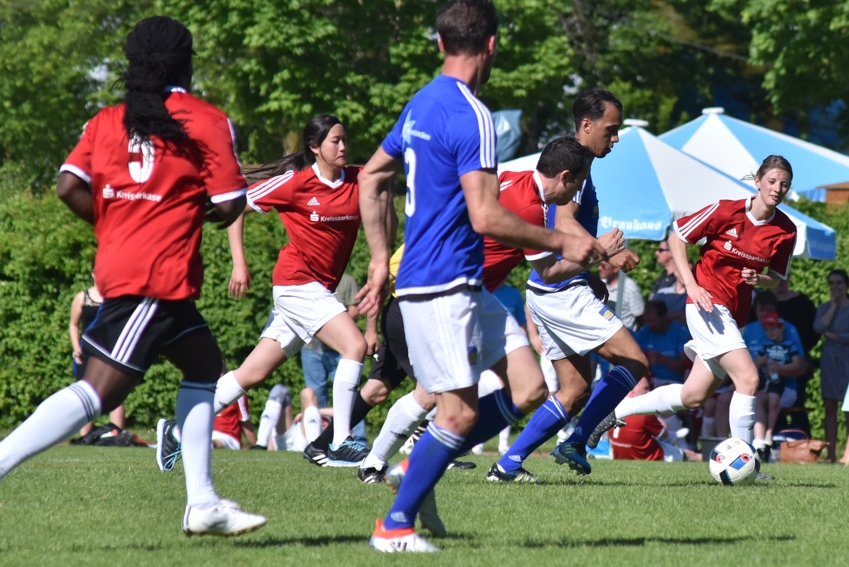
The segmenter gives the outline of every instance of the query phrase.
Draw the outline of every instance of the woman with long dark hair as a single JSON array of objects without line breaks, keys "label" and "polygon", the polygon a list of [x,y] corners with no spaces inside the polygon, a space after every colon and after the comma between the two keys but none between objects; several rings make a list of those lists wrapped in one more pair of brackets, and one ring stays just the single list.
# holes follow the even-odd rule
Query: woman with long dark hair
[{"label": "woman with long dark hair", "polygon": [[[347,145],[344,127],[335,116],[319,115],[310,120],[303,131],[304,149],[252,172],[250,176],[263,179],[249,186],[244,213],[228,230],[234,266],[229,290],[233,297],[242,297],[251,282],[243,248],[243,215],[277,210],[290,238],[281,250],[273,274],[273,309],[258,344],[239,368],[226,374],[219,380],[216,395],[216,410],[220,411],[263,380],[315,338],[341,354],[333,384],[334,416],[334,437],[327,453],[314,456],[315,463],[324,466],[358,466],[369,450],[349,438],[350,418],[367,348],[366,340],[345,308],[333,295],[350,258],[360,225],[358,177],[359,167],[347,167]],[[174,458],[167,458],[164,464],[173,466]]]},{"label": "woman with long dark hair", "polygon": [[[849,285],[849,276],[844,269],[832,269],[827,277],[830,299],[818,307],[814,322],[814,330],[822,335],[824,339],[820,366],[821,370],[821,390],[826,412],[824,423],[825,433],[828,444],[827,460],[834,463],[836,459],[837,431],[839,404],[846,394],[849,386],[849,297],[846,292]],[[845,450],[841,462],[849,465],[849,450]],[[849,414],[844,408],[847,424],[849,424]]]},{"label": "woman with long dark hair", "polygon": [[126,39],[124,50],[129,64],[122,78],[126,88],[125,103],[104,109],[88,122],[79,142],[61,168],[56,193],[74,213],[93,226],[99,244],[94,265],[98,287],[104,299],[95,319],[82,335],[82,353],[90,358],[83,379],[43,400],[33,415],[0,443],[0,479],[26,459],[58,443],[86,423],[120,405],[161,353],[184,374],[176,400],[177,424],[182,433],[188,504],[181,525],[187,534],[237,535],[260,528],[267,521],[263,516],[246,513],[233,502],[221,499],[214,490],[210,472],[210,458],[214,389],[222,368],[221,352],[206,323],[195,306],[203,280],[203,263],[199,252],[205,212],[211,201],[215,215],[227,225],[244,210],[246,183],[233,150],[232,129],[226,114],[188,93],[192,75],[192,35],[184,25],[168,17],[154,17],[140,21]]}]

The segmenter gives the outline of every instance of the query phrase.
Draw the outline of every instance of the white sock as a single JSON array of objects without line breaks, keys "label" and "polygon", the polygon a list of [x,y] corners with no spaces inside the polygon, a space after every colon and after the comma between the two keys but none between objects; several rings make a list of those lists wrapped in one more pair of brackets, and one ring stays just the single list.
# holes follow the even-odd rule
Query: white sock
[{"label": "white sock", "polygon": [[752,445],[756,450],[765,448],[766,444],[764,439],[754,439],[752,443]]},{"label": "white sock", "polygon": [[266,403],[265,407],[261,416],[260,422],[257,434],[257,445],[267,447],[271,436],[276,427],[282,412],[282,404],[276,401],[269,399]]},{"label": "white sock", "polygon": [[768,432],[765,436],[764,441],[766,446],[767,445],[771,446],[773,445],[772,434]]},{"label": "white sock", "polygon": [[340,359],[334,378],[333,391],[333,407],[334,413],[333,428],[333,447],[338,447],[349,436],[352,424],[350,423],[353,406],[360,380],[363,364],[354,360]]},{"label": "white sock", "polygon": [[509,439],[511,428],[509,425],[499,432],[499,451],[505,450],[509,449]]},{"label": "white sock", "polygon": [[187,506],[202,508],[218,503],[220,499],[214,489],[211,477],[211,441],[214,415],[213,408],[213,401],[215,397],[215,384],[182,381],[178,393],[176,407],[176,423],[181,435],[181,444],[187,491]]},{"label": "white sock", "polygon": [[0,479],[21,463],[53,446],[74,434],[81,427],[101,415],[101,402],[98,395],[89,383],[81,380],[53,394],[42,402],[31,416],[6,437],[0,445]]},{"label": "white sock", "polygon": [[411,392],[400,398],[390,409],[378,437],[374,440],[371,451],[363,463],[363,468],[382,468],[387,464],[390,458],[396,454],[408,438],[425,418],[428,412],[419,406]]},{"label": "white sock", "polygon": [[309,442],[313,441],[322,433],[320,412],[318,406],[309,406],[303,410],[303,421],[305,437]]},{"label": "white sock", "polygon": [[749,443],[753,442],[753,428],[755,421],[755,396],[749,396],[734,392],[729,407],[729,419],[731,436],[739,438]]},{"label": "white sock", "polygon": [[228,372],[218,380],[215,391],[214,403],[215,413],[219,413],[242,396],[247,392],[240,386],[236,380],[234,371]]},{"label": "white sock", "polygon": [[715,438],[716,436],[715,417],[703,417],[702,429],[701,436],[704,438]]},{"label": "white sock", "polygon": [[615,408],[615,414],[618,419],[634,415],[646,415],[668,413],[673,413],[685,409],[681,397],[681,391],[684,385],[676,384],[660,387],[646,394],[633,397],[627,397]]}]

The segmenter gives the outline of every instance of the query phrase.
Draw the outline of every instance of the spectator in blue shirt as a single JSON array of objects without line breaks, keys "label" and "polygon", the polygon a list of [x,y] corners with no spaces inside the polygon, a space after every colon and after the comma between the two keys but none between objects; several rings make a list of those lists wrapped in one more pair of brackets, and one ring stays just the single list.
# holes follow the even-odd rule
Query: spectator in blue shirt
[{"label": "spectator in blue shirt", "polygon": [[686,327],[669,319],[667,305],[661,300],[652,300],[646,303],[644,316],[645,324],[636,334],[636,340],[641,349],[645,352],[655,378],[655,386],[684,383],[684,373],[689,366],[689,361],[684,351],[684,345],[691,337]]}]

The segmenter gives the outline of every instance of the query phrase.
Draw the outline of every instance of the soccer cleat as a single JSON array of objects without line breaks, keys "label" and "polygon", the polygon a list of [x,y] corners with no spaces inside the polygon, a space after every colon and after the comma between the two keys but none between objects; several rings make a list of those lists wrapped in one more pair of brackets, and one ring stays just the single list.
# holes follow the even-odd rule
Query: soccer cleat
[{"label": "soccer cleat", "polygon": [[187,536],[198,535],[212,535],[226,537],[235,536],[254,531],[266,524],[267,520],[264,516],[243,511],[236,503],[228,500],[223,500],[209,508],[199,509],[187,505],[181,527]]},{"label": "soccer cleat", "polygon": [[157,426],[157,437],[156,460],[159,467],[162,472],[171,472],[181,455],[181,446],[175,435],[176,422],[171,420],[159,419]]},{"label": "soccer cleat", "polygon": [[384,553],[407,552],[437,552],[439,549],[420,536],[411,528],[403,528],[392,530],[384,529],[382,520],[378,519],[375,524],[375,529],[369,540],[369,545],[376,550]]},{"label": "soccer cleat", "polygon": [[269,447],[261,445],[257,444],[258,445],[254,445],[249,448],[251,450],[256,450],[267,451]]},{"label": "soccer cleat", "polygon": [[463,461],[455,461],[450,462],[447,467],[447,469],[469,470],[477,468],[475,462]]},{"label": "soccer cleat", "polygon": [[373,484],[385,482],[385,467],[379,469],[375,467],[364,468],[361,466],[358,470],[357,475],[360,481],[366,484]]},{"label": "soccer cleat", "polygon": [[591,473],[591,467],[586,458],[586,450],[584,446],[578,443],[563,443],[558,445],[551,451],[550,456],[554,458],[557,464],[566,464],[579,475],[586,475]]},{"label": "soccer cleat", "polygon": [[623,427],[626,425],[624,421],[615,417],[615,412],[612,412],[602,420],[596,427],[590,435],[587,442],[587,446],[591,449],[595,449],[604,433],[613,427]]},{"label": "soccer cleat", "polygon": [[[419,510],[418,515],[419,520],[423,528],[429,530],[434,537],[444,537],[448,534],[445,526],[438,514],[435,497],[435,493],[432,489],[425,498]],[[409,462],[407,459],[387,469],[385,483],[397,494],[407,470]]]},{"label": "soccer cleat", "polygon": [[427,427],[428,421],[424,421],[418,427],[410,436],[398,452],[405,455],[410,455],[415,444],[418,440],[425,432]]},{"label": "soccer cleat", "polygon": [[756,478],[757,481],[770,481],[775,480],[775,476],[773,475],[768,475],[761,472],[758,472]]},{"label": "soccer cleat", "polygon": [[484,445],[485,444],[481,443],[472,447],[471,451],[470,449],[470,454],[480,456],[478,455],[483,455],[484,451]]},{"label": "soccer cleat", "polygon": [[488,481],[497,482],[510,482],[526,484],[540,484],[539,479],[533,474],[521,467],[515,471],[507,472],[502,470],[498,463],[494,463],[491,468],[486,478]]},{"label": "soccer cleat", "polygon": [[328,457],[326,451],[314,445],[314,443],[309,443],[303,452],[303,458],[309,462],[323,468],[327,466]]},{"label": "soccer cleat", "polygon": [[327,462],[326,466],[333,467],[359,467],[363,461],[371,451],[367,446],[356,441],[351,437],[349,437],[336,448],[331,445],[327,454]]}]

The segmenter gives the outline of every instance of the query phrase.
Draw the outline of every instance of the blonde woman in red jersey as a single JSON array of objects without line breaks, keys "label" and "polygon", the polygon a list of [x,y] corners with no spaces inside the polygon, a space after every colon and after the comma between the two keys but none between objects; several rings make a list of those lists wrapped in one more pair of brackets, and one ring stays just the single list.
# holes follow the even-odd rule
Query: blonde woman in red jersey
[{"label": "blonde woman in red jersey", "polygon": [[[792,168],[787,160],[779,156],[768,156],[753,177],[758,193],[749,199],[718,202],[675,222],[676,238],[670,238],[669,243],[675,264],[689,295],[686,311],[687,323],[693,339],[684,348],[695,363],[685,384],[663,386],[646,395],[624,400],[616,409],[616,418],[643,414],[673,412],[686,408],[698,408],[711,396],[727,374],[737,387],[730,408],[731,435],[752,443],[758,373],[739,331],[746,323],[752,299],[752,287],[772,288],[788,276],[797,231],[791,220],[777,208],[789,190],[792,179]],[[694,275],[687,262],[686,244],[693,244],[706,238]]]},{"label": "blonde woman in red jersey", "polygon": [[230,245],[234,264],[230,287],[232,297],[243,297],[250,284],[250,275],[243,251],[243,227],[245,214],[277,210],[291,241],[281,249],[273,274],[273,309],[258,344],[239,368],[226,374],[219,380],[215,400],[216,411],[222,410],[263,380],[315,337],[323,343],[341,354],[333,385],[334,413],[334,439],[321,465],[338,466],[357,466],[368,453],[367,448],[349,439],[350,417],[367,349],[366,340],[343,305],[333,295],[349,261],[360,224],[357,177],[360,168],[347,166],[345,129],[336,117],[320,114],[309,121],[303,133],[304,150],[253,172],[252,177],[269,177],[249,186],[244,214],[229,228]]},{"label": "blonde woman in red jersey", "polygon": [[168,17],[154,17],[140,21],[127,36],[124,50],[129,64],[122,78],[126,91],[124,104],[104,108],[86,124],[80,140],[61,168],[56,193],[74,213],[93,226],[98,244],[95,266],[98,287],[104,300],[93,322],[85,331],[80,345],[89,361],[82,379],[44,400],[32,416],[0,443],[0,479],[21,462],[66,438],[83,424],[117,407],[143,378],[148,368],[162,354],[183,373],[176,400],[176,414],[185,450],[187,501],[182,527],[187,534],[237,535],[258,529],[267,521],[263,516],[246,513],[233,502],[221,499],[214,490],[209,468],[215,384],[222,371],[221,353],[207,325],[195,306],[204,277],[200,249],[205,209],[210,202],[225,225],[237,219],[245,204],[246,183],[234,153],[232,126],[223,112],[188,93],[192,75],[192,35],[184,25]]}]

